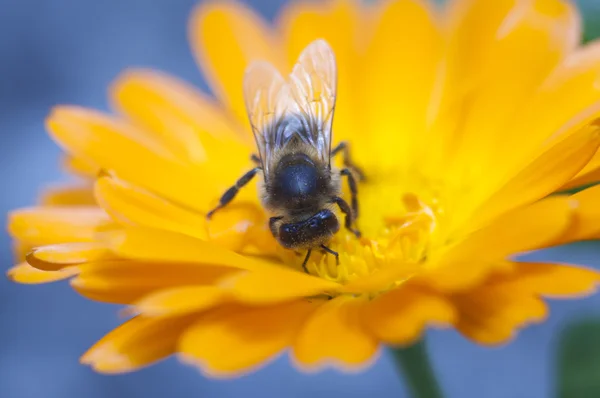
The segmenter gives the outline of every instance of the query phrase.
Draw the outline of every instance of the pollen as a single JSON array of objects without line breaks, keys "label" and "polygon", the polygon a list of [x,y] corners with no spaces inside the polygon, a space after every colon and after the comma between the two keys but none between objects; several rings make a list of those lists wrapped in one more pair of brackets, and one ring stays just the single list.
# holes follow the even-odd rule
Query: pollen
[{"label": "pollen", "polygon": [[[431,206],[420,200],[416,194],[408,193],[403,196],[404,211],[384,216],[381,222],[380,232],[375,236],[368,236],[357,238],[351,233],[345,230],[339,232],[327,246],[339,254],[338,262],[333,255],[313,249],[313,253],[306,266],[309,274],[328,280],[344,284],[369,275],[381,269],[388,267],[401,266],[406,267],[407,273],[419,267],[426,259],[431,246],[431,242],[437,228],[439,208],[435,206],[435,200]],[[282,253],[284,262],[300,269],[304,257],[302,252],[294,255]]]}]

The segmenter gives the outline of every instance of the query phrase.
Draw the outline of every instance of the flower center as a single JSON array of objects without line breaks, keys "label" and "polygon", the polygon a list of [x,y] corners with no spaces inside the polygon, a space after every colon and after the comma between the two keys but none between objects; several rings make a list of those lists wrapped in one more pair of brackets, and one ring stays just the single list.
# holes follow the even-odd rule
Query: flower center
[{"label": "flower center", "polygon": [[[412,270],[426,259],[431,245],[431,238],[438,225],[438,216],[441,210],[435,203],[427,204],[420,200],[415,194],[407,193],[402,198],[404,211],[396,214],[384,215],[379,233],[374,236],[365,236],[359,239],[346,230],[340,231],[328,245],[331,250],[339,253],[339,264],[333,255],[314,249],[306,265],[307,270],[310,274],[341,283],[346,283],[368,275],[382,268],[389,266],[406,266],[407,270]],[[284,262],[293,264],[300,269],[306,253],[282,252]]]}]

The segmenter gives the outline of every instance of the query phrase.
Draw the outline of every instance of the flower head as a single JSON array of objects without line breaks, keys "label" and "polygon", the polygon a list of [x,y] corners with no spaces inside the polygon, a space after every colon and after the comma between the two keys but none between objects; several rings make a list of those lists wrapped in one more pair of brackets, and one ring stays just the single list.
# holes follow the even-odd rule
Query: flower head
[{"label": "flower head", "polygon": [[[454,0],[441,10],[420,0],[387,1],[373,5],[341,0],[318,3],[290,3],[272,27],[241,4],[209,2],[195,9],[189,31],[194,52],[215,94],[216,100],[173,78],[154,71],[131,70],[119,77],[109,91],[116,112],[114,116],[68,105],[55,108],[46,120],[49,132],[68,154],[68,165],[93,181],[94,204],[86,190],[53,191],[51,205],[15,211],[10,218],[10,230],[21,247],[34,249],[9,273],[15,281],[37,283],[69,278],[74,289],[93,300],[124,304],[132,318],[94,345],[81,360],[102,373],[130,371],[174,354],[213,375],[229,375],[247,371],[288,349],[303,369],[329,365],[351,368],[370,362],[381,345],[407,345],[417,340],[426,326],[454,327],[471,340],[487,345],[508,341],[518,327],[546,318],[545,297],[567,297],[592,291],[599,278],[598,272],[569,265],[518,261],[518,254],[578,240],[597,238],[600,233],[597,186],[572,195],[554,193],[596,181],[599,175],[600,47],[595,43],[579,48],[580,26],[577,11],[569,2],[558,0],[506,1]],[[332,256],[316,253],[302,270],[303,257],[280,247],[269,232],[267,215],[252,183],[208,222],[205,216],[225,190],[253,165],[249,157],[255,150],[242,97],[242,78],[250,60],[265,59],[286,75],[304,47],[317,38],[323,38],[334,48],[340,73],[333,140],[350,142],[354,160],[368,176],[359,186],[361,239],[343,230],[328,245],[339,254],[339,265]]]}]

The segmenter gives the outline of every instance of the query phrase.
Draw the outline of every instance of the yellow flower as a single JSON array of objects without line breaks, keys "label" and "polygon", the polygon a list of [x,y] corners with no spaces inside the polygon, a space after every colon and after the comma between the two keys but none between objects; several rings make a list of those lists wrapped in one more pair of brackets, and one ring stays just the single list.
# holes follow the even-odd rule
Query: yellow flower
[{"label": "yellow flower", "polygon": [[[548,316],[543,297],[571,297],[592,291],[599,279],[598,272],[569,265],[518,261],[518,254],[577,240],[594,239],[600,235],[599,187],[593,187],[570,196],[551,194],[599,179],[600,43],[579,47],[580,23],[576,9],[566,0],[509,1],[455,0],[442,10],[419,0],[399,0],[367,5],[352,1],[289,4],[272,27],[244,5],[228,2],[210,2],[195,9],[189,32],[195,55],[216,96],[216,100],[171,77],[148,70],[127,71],[109,89],[115,115],[66,105],[53,110],[46,123],[53,138],[67,151],[70,168],[93,178],[97,208],[82,189],[76,197],[63,192],[47,202],[54,205],[14,211],[9,228],[19,246],[36,248],[9,273],[16,282],[38,283],[68,278],[79,293],[95,300],[128,305],[126,313],[135,316],[102,339],[83,356],[82,361],[103,373],[127,372],[174,354],[211,375],[226,376],[248,371],[288,349],[299,366],[309,369],[329,365],[350,369],[370,362],[381,345],[407,345],[418,339],[426,326],[453,327],[475,342],[494,345],[509,340],[517,328]],[[286,74],[302,49],[316,38],[325,38],[335,50],[339,71],[334,141],[350,141],[354,159],[369,176],[359,187],[361,240],[341,230],[330,245],[341,254],[339,266],[331,256],[315,255],[308,264],[308,275],[301,270],[302,257],[281,249],[270,234],[255,188],[251,185],[208,223],[205,216],[231,184],[252,166],[249,155],[255,151],[242,99],[242,73],[251,60],[264,58]]]}]

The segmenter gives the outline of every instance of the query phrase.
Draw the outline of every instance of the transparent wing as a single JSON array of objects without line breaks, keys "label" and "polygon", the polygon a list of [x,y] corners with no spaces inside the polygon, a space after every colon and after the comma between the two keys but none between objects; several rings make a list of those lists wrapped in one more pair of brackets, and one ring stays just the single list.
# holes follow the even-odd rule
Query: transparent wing
[{"label": "transparent wing", "polygon": [[244,82],[244,94],[247,111],[260,155],[265,176],[270,172],[272,156],[276,151],[284,147],[295,137],[315,148],[319,157],[329,164],[332,125],[336,94],[336,64],[333,52],[325,40],[318,40],[311,43],[301,54],[287,82],[271,64],[262,61],[251,64],[247,69]]},{"label": "transparent wing", "polygon": [[[247,68],[244,80],[244,95],[247,112],[256,142],[265,176],[269,171],[270,158],[275,148],[278,132],[286,114],[287,101],[280,101],[282,91],[289,91],[285,81],[278,71],[271,64],[261,61],[256,61]],[[284,94],[283,98],[289,96]]]},{"label": "transparent wing", "polygon": [[289,123],[297,128],[297,134],[306,142],[314,147],[323,161],[329,162],[331,143],[332,125],[336,99],[337,74],[336,61],[333,51],[326,41],[320,39],[309,44],[301,54],[289,77],[288,86],[290,91],[284,94],[290,95],[292,102],[288,101],[287,107],[298,120]]}]

